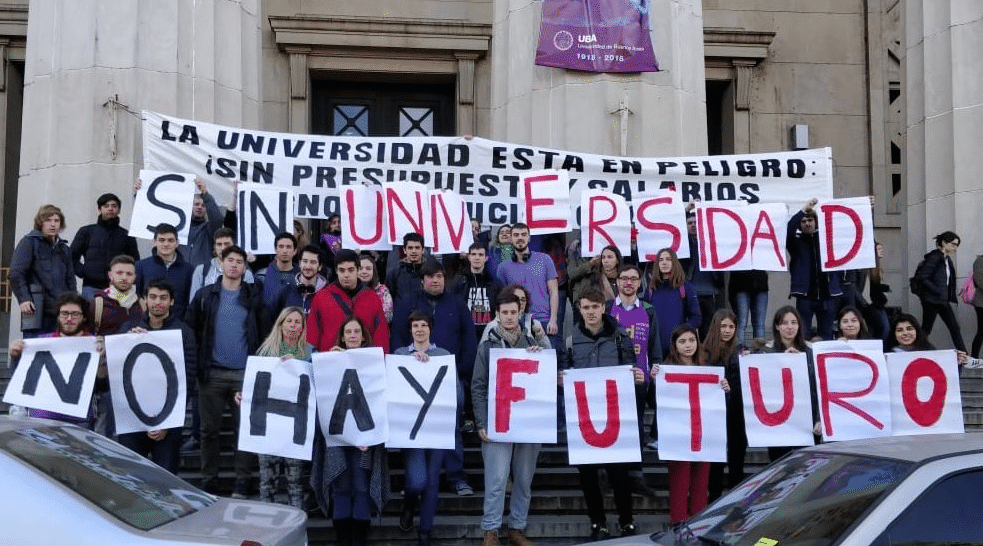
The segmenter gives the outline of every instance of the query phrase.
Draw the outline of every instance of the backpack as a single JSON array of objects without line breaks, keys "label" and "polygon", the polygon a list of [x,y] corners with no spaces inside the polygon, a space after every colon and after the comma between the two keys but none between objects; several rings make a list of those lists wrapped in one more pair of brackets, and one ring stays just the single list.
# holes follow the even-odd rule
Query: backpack
[{"label": "backpack", "polygon": [[976,294],[976,288],[972,270],[966,277],[966,278],[962,287],[959,292],[960,297],[964,303],[972,304]]}]

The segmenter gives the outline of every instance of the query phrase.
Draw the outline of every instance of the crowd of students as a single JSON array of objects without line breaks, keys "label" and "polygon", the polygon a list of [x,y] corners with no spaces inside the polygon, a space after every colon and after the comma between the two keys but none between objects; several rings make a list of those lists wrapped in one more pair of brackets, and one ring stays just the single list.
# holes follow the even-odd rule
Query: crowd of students
[{"label": "crowd of students", "polygon": [[[662,249],[650,265],[609,245],[597,257],[580,257],[578,241],[566,246],[563,237],[531,237],[527,224],[502,225],[492,237],[473,222],[475,243],[461,256],[428,256],[422,235],[406,233],[401,248],[390,253],[359,253],[341,247],[340,224],[334,216],[318,245],[308,244],[303,224],[275,237],[276,252],[265,265],[235,244],[234,206],[224,213],[199,179],[188,244],[179,246],[176,226],[157,225],[151,255],[140,259],[134,239],[119,225],[120,199],[111,193],[99,197],[97,223],[79,229],[72,244],[61,238],[67,224],[58,206],[40,207],[32,230],[15,248],[10,278],[21,312],[24,337],[93,335],[166,330],[182,331],[193,422],[187,435],[182,428],[119,435],[119,441],[174,472],[182,449],[200,448],[202,488],[217,492],[223,412],[238,414],[246,358],[254,355],[311,360],[313,353],[371,346],[426,362],[432,356],[453,354],[457,368],[459,415],[456,449],[402,449],[406,476],[400,527],[407,532],[417,528],[420,545],[428,545],[436,513],[441,471],[458,495],[474,494],[463,470],[463,433],[479,436],[484,466],[483,546],[499,545],[507,489],[511,483],[507,539],[517,546],[531,546],[525,534],[539,445],[490,441],[488,437],[489,355],[491,348],[555,349],[560,370],[631,364],[641,437],[648,448],[658,449],[658,424],[654,418],[646,435],[643,420],[646,408],[655,405],[653,382],[662,364],[721,366],[726,379],[719,385],[727,394],[727,463],[669,462],[670,523],[680,523],[743,479],[746,448],[738,360],[746,352],[811,352],[808,339],[883,339],[888,352],[931,349],[918,320],[903,312],[888,320],[880,252],[875,269],[849,273],[821,271],[814,199],[789,219],[787,236],[793,305],[781,307],[773,317],[770,343],[764,343],[768,288],[766,272],[732,272],[728,300],[724,274],[699,271],[695,222],[689,222],[690,259],[680,260],[672,249]],[[341,544],[365,544],[371,519],[390,499],[389,458],[384,446],[331,446],[319,429],[311,462],[236,452],[234,498],[252,495],[253,471],[259,469],[259,499],[275,501],[278,476],[286,476],[288,503],[301,508],[309,491],[333,522]],[[653,495],[639,464],[578,465],[593,540],[610,537],[600,484],[602,469],[613,489],[620,536],[635,534],[632,494]],[[965,353],[951,309],[956,275],[950,258],[960,239],[947,231],[916,274],[928,331],[937,315],[950,327],[961,363],[980,364]],[[33,410],[31,414],[79,422],[109,436],[114,435],[105,366],[100,367],[90,416],[80,419]],[[567,302],[574,316],[572,332],[563,333]],[[9,347],[15,365],[25,345],[18,340]],[[773,459],[793,448],[770,448]]]}]

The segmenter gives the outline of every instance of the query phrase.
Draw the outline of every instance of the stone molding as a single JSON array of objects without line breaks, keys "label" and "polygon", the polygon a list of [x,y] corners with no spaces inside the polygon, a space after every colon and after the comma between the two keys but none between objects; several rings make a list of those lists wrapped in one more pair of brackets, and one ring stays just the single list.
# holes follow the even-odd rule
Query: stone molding
[{"label": "stone molding", "polygon": [[274,34],[274,40],[280,47],[301,46],[324,50],[338,48],[421,50],[459,52],[487,52],[490,45],[492,25],[465,21],[413,19],[387,19],[356,17],[330,17],[298,15],[294,16],[270,16],[269,21]]},{"label": "stone molding", "polygon": [[717,75],[716,79],[729,79],[735,82],[735,110],[750,110],[750,93],[754,67],[769,55],[769,47],[777,33],[768,31],[754,31],[732,28],[704,28],[704,56],[708,76]]}]

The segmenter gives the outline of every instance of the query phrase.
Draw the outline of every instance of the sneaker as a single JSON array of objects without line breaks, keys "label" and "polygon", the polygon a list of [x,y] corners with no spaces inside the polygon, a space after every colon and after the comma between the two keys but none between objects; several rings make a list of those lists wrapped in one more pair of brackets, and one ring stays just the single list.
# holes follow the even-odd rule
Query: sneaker
[{"label": "sneaker", "polygon": [[634,523],[628,523],[628,524],[620,526],[620,536],[629,536],[636,535],[638,531]]},{"label": "sneaker", "polygon": [[473,488],[466,482],[459,482],[456,486],[456,492],[458,496],[473,496],[474,492]]},{"label": "sneaker", "polygon": [[595,541],[604,540],[610,537],[610,534],[606,526],[599,524],[591,524],[590,541]]},{"label": "sneaker", "polygon": [[658,439],[654,439],[652,440],[646,444],[646,448],[653,450],[658,450]]}]

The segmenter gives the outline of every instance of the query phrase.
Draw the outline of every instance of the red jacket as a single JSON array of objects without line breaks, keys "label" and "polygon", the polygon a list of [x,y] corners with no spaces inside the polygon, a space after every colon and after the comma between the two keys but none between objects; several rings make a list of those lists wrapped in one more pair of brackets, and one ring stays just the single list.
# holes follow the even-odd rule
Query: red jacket
[{"label": "red jacket", "polygon": [[389,330],[380,299],[373,290],[359,282],[356,293],[352,298],[335,282],[317,292],[313,299],[307,321],[307,339],[317,351],[328,351],[336,344],[339,331],[346,317],[352,313],[363,321],[368,329],[373,346],[382,347],[385,353],[389,353]]}]

